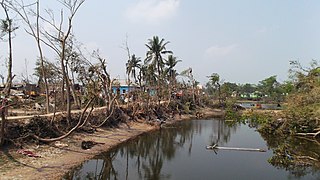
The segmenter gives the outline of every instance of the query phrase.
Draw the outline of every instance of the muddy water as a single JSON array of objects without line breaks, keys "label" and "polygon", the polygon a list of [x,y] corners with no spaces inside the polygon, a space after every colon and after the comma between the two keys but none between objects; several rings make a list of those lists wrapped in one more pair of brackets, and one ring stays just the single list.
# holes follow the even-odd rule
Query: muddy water
[{"label": "muddy water", "polygon": [[[320,179],[320,171],[314,162],[319,161],[320,151],[319,146],[310,142],[307,143],[302,140],[283,140],[288,147],[287,143],[295,143],[294,151],[287,147],[282,148],[283,144],[281,141],[277,142],[275,137],[262,138],[258,132],[246,125],[240,124],[229,126],[223,121],[211,119],[212,120],[203,120],[185,121],[169,127],[164,128],[160,131],[146,134],[113,149],[112,151],[103,153],[91,160],[87,161],[73,171],[66,174],[65,179],[147,179],[149,180],[158,179],[251,179],[267,180],[274,179]],[[229,147],[259,148],[268,150],[265,152],[255,152],[224,150],[206,150],[206,146],[215,143],[220,146]],[[307,161],[310,164],[293,163],[294,153],[301,153],[297,147],[300,144],[304,145],[299,149],[305,151],[303,155],[313,154],[313,160]],[[284,150],[285,154],[281,154],[281,150]]]}]

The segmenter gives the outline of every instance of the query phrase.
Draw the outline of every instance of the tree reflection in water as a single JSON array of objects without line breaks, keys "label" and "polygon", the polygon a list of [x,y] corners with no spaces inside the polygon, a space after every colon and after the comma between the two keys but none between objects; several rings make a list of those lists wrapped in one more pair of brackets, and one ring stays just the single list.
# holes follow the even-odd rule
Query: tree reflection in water
[{"label": "tree reflection in water", "polygon": [[[165,128],[159,131],[146,134],[135,140],[130,141],[125,144],[115,148],[109,152],[103,153],[88,162],[77,168],[72,172],[68,173],[65,177],[65,179],[130,179],[130,170],[129,166],[137,168],[134,170],[138,173],[139,179],[169,179],[171,175],[162,173],[163,165],[164,160],[169,161],[174,157],[177,149],[180,148],[184,148],[186,142],[190,142],[188,145],[188,150],[190,154],[192,150],[192,140],[194,131],[201,130],[201,126],[193,126],[191,120],[181,126],[179,124]],[[114,160],[116,156],[120,156],[121,158],[125,158],[126,164],[124,176],[122,177],[120,172],[115,168],[114,163],[118,161]],[[91,168],[94,164],[95,168]]]},{"label": "tree reflection in water", "polygon": [[290,172],[290,176],[297,178],[299,178],[309,174],[316,176],[320,179],[319,172],[320,174],[320,142],[316,139],[303,138],[293,137],[284,138],[271,136],[268,136],[264,134],[263,137],[267,143],[268,147],[272,149],[273,153],[272,157],[268,159],[268,162],[275,167],[279,169],[284,169]]},{"label": "tree reflection in water", "polygon": [[[186,159],[193,160],[192,156],[199,158],[204,158],[199,156],[199,152],[204,153],[203,151],[199,151],[199,145],[215,143],[221,146],[228,145],[232,135],[236,133],[243,125],[239,124],[234,124],[231,126],[224,121],[212,120],[214,121],[192,121],[182,122],[155,132],[145,134],[137,138],[115,148],[109,152],[103,153],[79,167],[65,176],[65,179],[152,179],[156,180],[161,179],[170,179],[176,177],[173,171],[167,169],[176,167],[171,167],[180,155],[182,160]],[[294,138],[282,139],[277,137],[262,136],[267,143],[268,147],[274,152],[273,156],[269,159],[269,163],[275,167],[290,172],[289,178],[293,179],[301,177],[307,174],[313,174],[313,177],[319,176],[320,163],[319,165],[320,149],[317,142]],[[228,159],[223,157],[228,154],[235,152],[229,152],[214,159],[215,161]],[[185,161],[181,165],[190,168],[190,164],[183,164]],[[267,164],[266,160],[268,155],[262,160]],[[206,141],[200,143],[201,139]],[[275,172],[269,169],[268,172]],[[240,139],[247,137],[238,137]],[[208,163],[213,163],[209,160]],[[243,132],[243,128],[242,130],[238,132]],[[183,155],[180,153],[187,153]],[[194,161],[187,161],[193,163]],[[232,157],[237,158],[237,156]]]},{"label": "tree reflection in water", "polygon": [[239,124],[234,124],[231,126],[230,126],[223,120],[217,120],[215,124],[213,124],[212,128],[212,132],[210,135],[210,140],[209,144],[212,145],[216,144],[220,146],[222,146],[230,141],[231,134],[232,134],[236,133],[237,129],[239,126]]}]

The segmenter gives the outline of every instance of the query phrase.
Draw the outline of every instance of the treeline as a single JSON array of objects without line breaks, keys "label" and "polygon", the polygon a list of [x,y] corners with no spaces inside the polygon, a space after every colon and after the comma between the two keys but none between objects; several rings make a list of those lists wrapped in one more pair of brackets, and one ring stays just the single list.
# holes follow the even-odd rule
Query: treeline
[{"label": "treeline", "polygon": [[[124,48],[127,54],[126,72],[127,76],[127,85],[137,87],[135,91],[126,94],[129,100],[124,108],[120,101],[120,93],[114,93],[114,87],[119,86],[120,82],[109,75],[106,58],[101,56],[98,49],[88,54],[83,53],[81,44],[73,33],[74,29],[73,23],[77,13],[85,3],[85,0],[56,0],[61,5],[59,11],[55,12],[49,9],[41,9],[40,1],[36,0],[32,3],[19,0],[1,0],[0,4],[6,16],[1,21],[1,37],[8,45],[8,71],[5,87],[1,92],[1,124],[0,145],[4,144],[5,140],[10,141],[14,138],[34,139],[44,142],[52,142],[66,137],[78,130],[85,127],[93,129],[125,120],[135,120],[139,117],[146,120],[165,119],[171,116],[185,112],[189,113],[191,109],[201,102],[199,98],[200,92],[196,90],[196,82],[193,77],[191,68],[178,74],[175,67],[181,60],[174,56],[173,51],[166,49],[169,42],[162,38],[155,36],[148,40],[146,44],[146,56],[142,58],[131,52],[127,41]],[[34,75],[38,78],[38,84],[43,94],[37,100],[43,102],[46,113],[53,113],[52,117],[46,119],[40,118],[34,118],[29,125],[15,127],[6,121],[6,112],[9,107],[20,107],[21,101],[11,101],[11,89],[14,76],[12,72],[13,57],[14,50],[12,44],[14,42],[13,35],[19,27],[17,23],[24,27],[26,34],[14,34],[18,36],[31,36],[36,43],[35,48],[39,51]],[[93,108],[105,106],[103,117],[93,116]],[[188,83],[176,81],[179,74],[188,79]],[[56,115],[56,111],[64,111],[65,115],[59,120]],[[184,89],[184,97],[177,97],[177,91]],[[48,59],[46,54],[55,53],[55,59]],[[74,116],[72,110],[78,109],[82,112]],[[36,133],[31,129],[37,129]]]},{"label": "treeline", "polygon": [[210,79],[206,85],[206,89],[207,93],[214,96],[219,98],[219,100],[224,101],[229,98],[233,97],[239,100],[246,100],[263,101],[267,103],[274,103],[283,102],[285,99],[285,97],[294,92],[294,83],[291,81],[286,81],[282,83],[277,80],[277,76],[275,75],[262,80],[257,84],[249,84],[251,83],[239,84],[230,82],[222,81],[218,73],[214,73],[207,77]]},{"label": "treeline", "polygon": [[313,138],[318,138],[320,134],[320,67],[318,61],[314,60],[309,67],[303,67],[298,61],[290,61],[291,68],[289,70],[290,84],[290,92],[285,97],[283,101],[282,111],[277,113],[259,113],[253,112],[244,118],[249,118],[259,124],[259,130],[262,134],[267,135],[287,136],[291,135],[306,136]]}]

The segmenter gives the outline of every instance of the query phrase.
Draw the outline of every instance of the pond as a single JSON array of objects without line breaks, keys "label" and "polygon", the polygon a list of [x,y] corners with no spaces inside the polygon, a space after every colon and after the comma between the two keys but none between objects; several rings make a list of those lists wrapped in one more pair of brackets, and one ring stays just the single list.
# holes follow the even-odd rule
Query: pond
[{"label": "pond", "polygon": [[262,109],[273,110],[277,110],[282,109],[281,104],[269,104],[254,102],[244,102],[236,104],[246,109]]},{"label": "pond", "polygon": [[[268,180],[273,179],[320,179],[320,170],[313,166],[301,166],[301,168],[292,167],[292,164],[286,163],[280,164],[287,158],[282,156],[278,157],[277,149],[282,143],[276,143],[274,138],[270,141],[265,141],[255,129],[243,124],[229,125],[223,120],[209,119],[211,120],[196,120],[180,122],[155,132],[145,134],[124,144],[120,145],[109,152],[105,152],[91,160],[85,162],[73,171],[65,175],[64,179],[146,179],[150,180],[157,179],[245,179],[264,179]],[[258,148],[268,150],[265,152],[257,152],[226,150],[207,150],[205,146],[216,143],[220,146],[231,147]],[[320,152],[319,146],[312,144],[301,144],[311,147],[308,152],[319,153],[315,156],[319,158]],[[271,148],[267,147],[271,142]],[[295,142],[297,145],[302,142]]]}]

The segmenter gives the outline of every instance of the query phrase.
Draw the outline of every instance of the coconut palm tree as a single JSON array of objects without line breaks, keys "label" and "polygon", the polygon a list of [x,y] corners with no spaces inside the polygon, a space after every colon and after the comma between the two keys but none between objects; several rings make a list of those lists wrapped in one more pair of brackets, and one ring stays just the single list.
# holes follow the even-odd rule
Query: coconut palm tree
[{"label": "coconut palm tree", "polygon": [[159,105],[163,94],[162,90],[163,90],[162,86],[164,74],[164,67],[165,63],[163,58],[162,55],[167,54],[172,54],[172,51],[170,51],[166,50],[166,46],[169,42],[170,41],[165,42],[164,38],[160,40],[158,36],[155,36],[151,39],[149,39],[147,44],[145,44],[148,49],[147,53],[146,54],[145,64],[147,64],[151,67],[147,68],[157,70],[152,73],[156,74],[157,80],[157,94]]},{"label": "coconut palm tree", "polygon": [[220,78],[219,74],[215,73],[212,73],[209,77],[208,75],[209,81],[214,88],[215,86],[215,89],[218,89],[219,103],[221,106],[221,91]]},{"label": "coconut palm tree", "polygon": [[168,75],[169,81],[173,80],[175,78],[176,74],[177,74],[175,69],[174,68],[178,62],[180,62],[183,60],[177,60],[177,57],[174,56],[170,54],[168,57],[168,58],[165,63],[165,65],[167,65],[168,66],[166,70],[166,74]]},{"label": "coconut palm tree", "polygon": [[171,94],[173,93],[176,86],[176,79],[177,73],[175,69],[174,68],[178,62],[181,62],[181,60],[177,60],[177,57],[174,56],[170,54],[165,62],[166,67],[165,72],[168,82],[168,94],[169,104],[171,100]]},{"label": "coconut palm tree", "polygon": [[147,56],[145,62],[147,64],[154,66],[157,71],[158,81],[160,83],[163,72],[164,65],[165,63],[163,58],[162,55],[167,54],[172,54],[172,51],[170,51],[166,50],[166,46],[169,42],[170,41],[165,42],[164,38],[160,40],[158,36],[155,36],[151,39],[149,39],[147,44],[144,44],[147,46],[148,50],[146,56]]},{"label": "coconut palm tree", "polygon": [[128,76],[128,80],[130,83],[129,77],[130,79],[130,73],[133,78],[134,78],[136,84],[137,82],[137,72],[136,70],[141,68],[141,59],[140,57],[136,57],[135,54],[133,54],[126,64],[126,72]]}]

